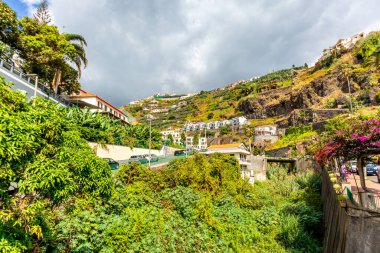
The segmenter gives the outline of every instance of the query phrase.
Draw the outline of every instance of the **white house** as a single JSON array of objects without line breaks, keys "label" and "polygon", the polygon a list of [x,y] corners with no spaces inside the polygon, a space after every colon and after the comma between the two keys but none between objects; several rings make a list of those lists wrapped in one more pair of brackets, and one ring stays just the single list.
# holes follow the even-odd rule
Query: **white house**
[{"label": "white house", "polygon": [[161,108],[163,109],[154,109],[150,111],[153,113],[164,113],[169,111],[169,109],[165,108]]},{"label": "white house", "polygon": [[259,143],[273,143],[279,140],[279,135],[277,126],[273,125],[264,125],[262,126],[258,126],[254,128],[254,141],[256,144]]},{"label": "white house", "polygon": [[236,144],[231,144],[213,145],[209,147],[208,147],[207,151],[202,153],[208,155],[216,153],[229,154],[229,155],[234,157],[238,160],[241,172],[242,179],[247,178],[252,185],[254,184],[254,174],[253,169],[249,169],[247,168],[251,165],[251,161],[246,158],[251,154],[247,150],[244,144],[234,143]]},{"label": "white house", "polygon": [[94,94],[83,90],[81,89],[78,94],[76,94],[70,95],[70,101],[74,104],[81,108],[90,108],[90,111],[96,113],[100,113],[108,115],[116,118],[126,123],[132,123],[128,121],[128,116],[124,114],[125,113],[105,100]]}]

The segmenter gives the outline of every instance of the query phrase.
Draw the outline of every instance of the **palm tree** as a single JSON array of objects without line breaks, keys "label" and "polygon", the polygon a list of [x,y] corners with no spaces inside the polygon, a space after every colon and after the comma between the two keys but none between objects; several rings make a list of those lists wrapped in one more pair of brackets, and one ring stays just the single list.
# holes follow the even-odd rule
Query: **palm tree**
[{"label": "palm tree", "polygon": [[[71,43],[71,44],[75,49],[76,53],[74,57],[68,57],[69,62],[71,62],[75,64],[78,72],[78,80],[81,76],[81,74],[82,64],[86,69],[88,62],[88,61],[86,57],[85,46],[87,46],[87,43],[83,36],[77,34],[73,34],[63,33],[62,35],[65,39]],[[61,81],[62,73],[62,68],[58,67],[55,72],[52,86],[56,94]]]}]

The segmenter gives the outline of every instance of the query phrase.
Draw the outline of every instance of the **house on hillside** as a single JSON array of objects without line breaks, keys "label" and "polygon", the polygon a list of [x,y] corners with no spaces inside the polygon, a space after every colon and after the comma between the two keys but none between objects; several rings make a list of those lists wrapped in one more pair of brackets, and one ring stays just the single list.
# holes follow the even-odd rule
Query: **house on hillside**
[{"label": "house on hillside", "polygon": [[251,165],[251,161],[246,157],[249,157],[250,153],[247,149],[244,144],[240,143],[236,143],[232,144],[211,145],[206,152],[203,152],[203,154],[210,155],[216,153],[228,154],[229,155],[234,157],[238,160],[241,172],[241,175],[243,179],[247,178],[252,185],[254,184],[254,173],[252,169],[248,169]]},{"label": "house on hillside", "polygon": [[240,126],[248,124],[248,121],[246,117],[242,116],[238,117],[237,117],[230,120],[231,125],[234,126]]},{"label": "house on hillside", "polygon": [[189,150],[198,150],[196,151],[206,150],[207,148],[207,138],[205,137],[199,137],[199,140],[197,145],[195,145],[194,141],[194,137],[192,136],[187,136],[186,141],[186,148]]},{"label": "house on hillside", "polygon": [[187,105],[187,101],[180,101],[178,104],[179,107],[183,107]]},{"label": "house on hillside", "polygon": [[121,120],[123,122],[127,123],[131,123],[129,120],[127,115],[121,110],[114,106],[110,103],[98,96],[92,93],[85,91],[81,89],[78,94],[76,94],[70,95],[70,102],[77,106],[81,108],[89,108],[91,112],[104,114]]},{"label": "house on hillside", "polygon": [[162,137],[162,138],[164,141],[168,140],[170,134],[173,138],[173,140],[175,144],[181,145],[181,130],[179,129],[166,129],[168,130],[161,131]]},{"label": "house on hillside", "polygon": [[151,110],[152,113],[165,113],[169,111],[169,109],[167,108],[162,108],[160,109],[159,108]]},{"label": "house on hillside", "polygon": [[269,143],[273,143],[279,140],[279,129],[274,125],[265,125],[261,126],[258,126],[254,128],[254,143],[257,144]]}]

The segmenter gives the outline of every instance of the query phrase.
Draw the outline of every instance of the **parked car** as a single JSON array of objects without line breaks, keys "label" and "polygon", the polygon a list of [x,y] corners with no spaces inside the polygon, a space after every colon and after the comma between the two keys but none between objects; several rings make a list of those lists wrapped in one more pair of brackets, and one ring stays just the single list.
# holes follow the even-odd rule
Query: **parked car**
[{"label": "parked car", "polygon": [[378,172],[376,165],[373,163],[367,163],[366,166],[367,176],[370,175],[376,175]]},{"label": "parked car", "polygon": [[357,161],[350,161],[350,172],[353,173],[357,173],[358,172],[357,169]]},{"label": "parked car", "polygon": [[159,160],[158,156],[154,155],[156,154],[151,154],[149,159],[149,154],[145,154],[144,156],[147,161],[149,162],[149,160],[152,162],[157,162]]},{"label": "parked car", "polygon": [[174,152],[174,156],[179,156],[187,154],[186,153],[186,151],[184,150],[175,150]]},{"label": "parked car", "polygon": [[143,164],[147,163],[147,159],[143,156],[145,155],[132,155],[128,161],[128,163],[138,162],[142,164]]},{"label": "parked car", "polygon": [[109,165],[112,171],[113,170],[119,169],[120,166],[118,162],[111,158],[104,158],[104,160],[106,160]]}]

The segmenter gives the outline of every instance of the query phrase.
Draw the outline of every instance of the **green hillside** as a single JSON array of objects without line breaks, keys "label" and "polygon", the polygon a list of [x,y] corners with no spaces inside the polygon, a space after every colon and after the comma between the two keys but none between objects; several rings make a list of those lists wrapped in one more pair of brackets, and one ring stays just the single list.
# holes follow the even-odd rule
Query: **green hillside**
[{"label": "green hillside", "polygon": [[328,57],[322,59],[312,67],[302,66],[277,71],[249,81],[240,81],[222,88],[209,91],[202,91],[192,97],[185,99],[187,105],[173,109],[171,107],[178,104],[181,100],[159,101],[157,108],[167,108],[169,112],[157,113],[142,110],[143,107],[150,109],[149,105],[151,99],[143,101],[141,105],[126,105],[125,109],[132,112],[139,121],[146,122],[146,114],[152,114],[155,118],[152,123],[161,129],[171,126],[182,126],[187,121],[207,121],[227,119],[242,115],[246,115],[253,119],[251,124],[258,125],[262,122],[269,122],[286,121],[292,112],[299,114],[299,109],[309,109],[313,110],[323,108],[329,109],[338,108],[349,108],[350,97],[347,79],[350,83],[350,88],[354,109],[367,105],[377,105],[380,95],[378,95],[380,74],[379,70],[380,48],[380,33],[376,31],[361,39],[348,49],[334,49]]}]

